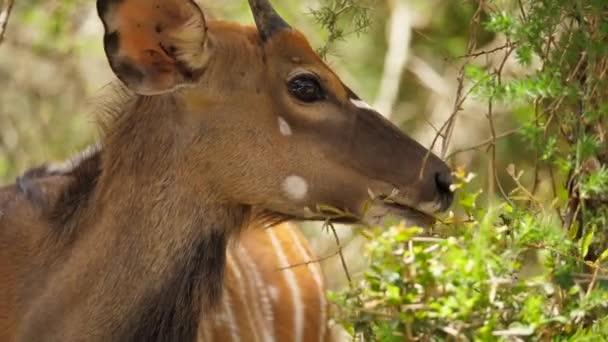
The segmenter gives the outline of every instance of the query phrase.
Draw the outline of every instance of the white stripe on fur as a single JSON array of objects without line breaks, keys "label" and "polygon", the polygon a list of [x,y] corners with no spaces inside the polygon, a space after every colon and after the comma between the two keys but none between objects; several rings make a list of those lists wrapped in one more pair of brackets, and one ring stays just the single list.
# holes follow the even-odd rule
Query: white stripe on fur
[{"label": "white stripe on fur", "polygon": [[266,233],[268,234],[279,261],[279,267],[283,269],[282,271],[291,292],[294,310],[294,333],[295,335],[294,342],[302,342],[303,332],[303,312],[304,310],[299,287],[293,271],[289,267],[287,258],[280,244],[280,242],[274,234],[272,229],[266,229]]}]

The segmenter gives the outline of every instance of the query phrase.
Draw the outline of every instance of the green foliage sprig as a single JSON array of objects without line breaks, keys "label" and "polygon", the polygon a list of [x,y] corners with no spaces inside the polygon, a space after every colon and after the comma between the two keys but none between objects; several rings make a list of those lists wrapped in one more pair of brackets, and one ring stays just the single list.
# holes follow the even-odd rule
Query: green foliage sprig
[{"label": "green foliage sprig", "polygon": [[[318,48],[318,53],[324,58],[332,49],[336,42],[343,40],[348,36],[352,34],[358,34],[366,32],[371,24],[371,20],[370,16],[371,6],[367,6],[356,0],[323,0],[320,9],[311,9],[311,13],[317,23],[326,29],[328,35],[324,45]],[[344,24],[345,21],[349,21],[348,25]]]}]

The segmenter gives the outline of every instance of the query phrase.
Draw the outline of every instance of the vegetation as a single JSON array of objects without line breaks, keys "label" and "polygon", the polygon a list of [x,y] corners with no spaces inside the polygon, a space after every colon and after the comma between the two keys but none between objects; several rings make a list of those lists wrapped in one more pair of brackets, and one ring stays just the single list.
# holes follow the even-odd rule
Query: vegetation
[{"label": "vegetation", "polygon": [[[365,99],[375,99],[392,120],[450,162],[458,180],[456,205],[431,229],[421,229],[396,220],[383,226],[359,231],[366,241],[367,268],[362,265],[355,238],[341,236],[350,281],[339,283],[337,272],[327,272],[335,290],[330,294],[335,317],[354,337],[367,340],[553,340],[594,341],[608,338],[608,43],[608,6],[604,0],[394,0],[311,0],[274,1],[288,20],[307,34],[331,66]],[[0,180],[9,181],[29,166],[50,159],[63,158],[95,139],[87,102],[110,78],[101,46],[101,31],[91,1],[71,0],[34,1],[16,0],[0,49]],[[216,16],[250,20],[244,0],[232,0],[219,3],[203,1]],[[0,1],[0,13],[12,0]],[[408,58],[390,60],[391,52]]]},{"label": "vegetation", "polygon": [[[490,52],[468,50],[467,59],[473,55],[499,58],[498,67],[464,64],[457,100],[471,95],[486,104],[485,112],[492,138],[483,145],[490,165],[485,188],[496,192],[482,191],[470,182],[473,176],[458,169],[458,207],[430,233],[403,223],[375,230],[367,247],[372,266],[346,290],[332,294],[340,321],[355,335],[370,340],[522,340],[596,340],[608,338],[608,224],[608,125],[608,18],[608,7],[604,1],[539,0],[479,3],[480,11],[472,17],[471,31],[505,36],[504,43]],[[496,164],[503,154],[496,133],[494,106],[506,106],[512,111],[519,128],[513,132],[523,143],[521,153],[533,156],[533,166],[511,164],[505,170],[514,185],[506,190]],[[505,74],[503,67],[512,55],[526,73],[514,76]],[[449,121],[458,117],[457,109],[439,134],[445,141],[450,129]],[[543,181],[550,184],[548,193],[541,190]],[[465,92],[464,79],[469,85]],[[523,176],[532,172],[531,179]]]}]

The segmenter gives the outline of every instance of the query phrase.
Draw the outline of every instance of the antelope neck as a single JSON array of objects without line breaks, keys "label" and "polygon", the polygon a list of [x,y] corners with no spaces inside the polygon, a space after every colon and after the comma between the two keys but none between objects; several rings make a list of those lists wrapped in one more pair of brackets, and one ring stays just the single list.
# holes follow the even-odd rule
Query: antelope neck
[{"label": "antelope neck", "polygon": [[[131,103],[132,107],[115,118],[113,126],[108,126],[101,154],[101,170],[80,177],[76,182],[85,182],[87,177],[98,177],[87,201],[69,200],[61,202],[81,207],[69,209],[74,215],[68,221],[75,237],[58,270],[52,274],[35,307],[39,311],[30,313],[33,330],[26,333],[30,337],[51,331],[68,331],[70,336],[55,336],[56,340],[77,340],[85,333],[102,341],[190,341],[195,339],[201,316],[212,311],[221,298],[224,276],[226,245],[231,235],[245,225],[249,214],[249,207],[221,202],[209,191],[195,184],[186,184],[193,179],[178,150],[183,147],[185,137],[175,135],[177,125],[167,112],[161,118],[150,107],[169,109],[166,102],[173,99],[161,99],[161,106],[153,99],[138,98]],[[67,208],[54,208],[59,212]]]}]

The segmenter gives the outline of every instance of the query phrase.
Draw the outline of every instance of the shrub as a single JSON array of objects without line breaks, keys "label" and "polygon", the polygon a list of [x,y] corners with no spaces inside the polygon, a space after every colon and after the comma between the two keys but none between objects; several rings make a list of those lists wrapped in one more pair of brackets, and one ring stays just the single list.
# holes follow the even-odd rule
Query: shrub
[{"label": "shrub", "polygon": [[[589,340],[608,339],[608,223],[608,4],[599,0],[515,0],[511,1],[479,1],[480,10],[472,19],[471,29],[505,37],[505,44],[494,51],[474,54],[498,54],[504,62],[514,55],[518,64],[529,71],[522,76],[503,75],[502,67],[488,68],[466,64],[461,73],[471,85],[470,95],[488,104],[487,114],[493,139],[485,145],[492,167],[487,189],[500,189],[495,194],[478,191],[479,185],[467,184],[470,179],[462,169],[455,173],[460,180],[457,205],[452,213],[429,232],[403,223],[371,230],[367,251],[372,267],[346,290],[331,294],[338,320],[355,336],[369,340],[397,341],[402,340]],[[493,109],[498,104],[510,107],[520,127],[515,133],[534,160],[533,167],[510,165],[507,170],[498,170]],[[551,196],[541,195],[538,190],[542,177],[551,184]],[[505,173],[511,179],[512,190],[507,192],[501,182]],[[523,174],[532,174],[531,181],[524,181]]]}]

